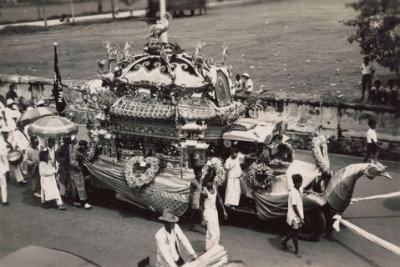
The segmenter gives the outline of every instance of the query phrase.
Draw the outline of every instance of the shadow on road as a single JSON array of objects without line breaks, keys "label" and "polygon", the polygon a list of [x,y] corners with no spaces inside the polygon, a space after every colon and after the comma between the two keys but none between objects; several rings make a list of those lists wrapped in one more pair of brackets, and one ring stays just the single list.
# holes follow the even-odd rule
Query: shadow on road
[{"label": "shadow on road", "polygon": [[389,198],[391,199],[386,199],[383,203],[384,206],[388,209],[392,211],[400,211],[400,198]]},{"label": "shadow on road", "polygon": [[338,240],[339,239],[332,238],[332,241],[336,243],[340,246],[342,247],[365,262],[367,264],[374,267],[378,267],[381,266],[377,263],[367,258],[367,257],[360,253],[355,250],[347,245]]}]

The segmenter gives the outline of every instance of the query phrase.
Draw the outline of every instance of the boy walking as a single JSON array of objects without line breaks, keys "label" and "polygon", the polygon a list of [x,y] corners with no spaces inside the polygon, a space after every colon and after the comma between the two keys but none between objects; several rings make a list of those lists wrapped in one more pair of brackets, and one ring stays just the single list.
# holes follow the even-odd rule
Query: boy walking
[{"label": "boy walking", "polygon": [[292,238],[295,248],[295,254],[298,255],[298,235],[299,229],[304,223],[304,219],[302,197],[302,192],[301,194],[300,189],[302,182],[302,176],[299,174],[294,174],[292,177],[294,188],[289,192],[288,201],[288,205],[287,222],[290,226],[290,231],[286,237],[281,240],[280,245],[282,248],[287,249],[287,241]]},{"label": "boy walking", "polygon": [[369,119],[368,124],[370,128],[367,132],[367,153],[364,159],[364,163],[368,161],[368,159],[372,157],[373,161],[378,162],[379,150],[381,147],[378,143],[375,128],[376,130],[376,121],[373,119]]}]

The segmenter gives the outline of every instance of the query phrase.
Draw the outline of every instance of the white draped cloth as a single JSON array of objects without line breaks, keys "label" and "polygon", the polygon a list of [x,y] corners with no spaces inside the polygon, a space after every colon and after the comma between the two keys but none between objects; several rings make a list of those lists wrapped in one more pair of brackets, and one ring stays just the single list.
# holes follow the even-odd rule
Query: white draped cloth
[{"label": "white draped cloth", "polygon": [[224,167],[227,171],[227,182],[225,196],[225,205],[229,205],[238,206],[240,198],[241,192],[240,178],[242,174],[242,170],[240,165],[244,158],[243,154],[239,153],[237,157],[233,160],[230,156],[226,161]]},{"label": "white draped cloth", "polygon": [[206,251],[209,250],[215,246],[219,244],[220,234],[218,214],[216,207],[217,188],[214,188],[214,194],[211,194],[205,187],[204,189],[207,194],[207,198],[205,198],[204,203],[204,210],[203,215],[204,219],[207,223],[206,243],[205,246]]},{"label": "white draped cloth", "polygon": [[39,165],[40,180],[41,184],[42,192],[42,202],[57,199],[55,200],[60,200],[61,198],[59,190],[57,186],[56,177],[55,179],[56,170],[50,161],[46,162],[41,161]]}]

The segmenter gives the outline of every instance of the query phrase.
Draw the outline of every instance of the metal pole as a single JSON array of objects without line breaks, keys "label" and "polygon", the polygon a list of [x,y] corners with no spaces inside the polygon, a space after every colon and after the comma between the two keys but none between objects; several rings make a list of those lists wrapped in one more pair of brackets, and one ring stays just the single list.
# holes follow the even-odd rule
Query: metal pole
[{"label": "metal pole", "polygon": [[[159,0],[160,8],[160,18],[163,19],[163,17],[166,13],[166,0]],[[168,39],[167,32],[164,32],[161,36],[161,41],[165,43],[168,43]]]},{"label": "metal pole", "polygon": [[72,19],[72,23],[75,23],[74,8],[73,0],[70,0],[71,9]]}]

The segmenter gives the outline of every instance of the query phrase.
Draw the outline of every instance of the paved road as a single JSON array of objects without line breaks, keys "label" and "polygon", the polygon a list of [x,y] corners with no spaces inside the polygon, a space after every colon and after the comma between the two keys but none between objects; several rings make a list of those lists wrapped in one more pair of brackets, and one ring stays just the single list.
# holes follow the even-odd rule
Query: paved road
[{"label": "paved road", "polygon": [[[20,248],[31,244],[60,249],[80,255],[104,266],[136,266],[137,262],[147,256],[151,256],[151,261],[154,265],[156,250],[154,240],[154,235],[161,225],[151,213],[139,210],[122,203],[105,203],[96,206],[89,211],[69,206],[67,212],[40,209],[40,200],[34,197],[29,187],[21,188],[9,183],[9,207],[0,207],[0,231],[1,235],[0,250],[0,258]],[[232,218],[221,227],[221,242],[232,259],[240,259],[252,266],[398,266],[399,257],[355,235],[347,229],[335,234],[332,242],[322,238],[319,242],[300,242],[302,258],[298,258],[292,253],[281,251],[278,247],[282,221],[262,224],[253,218],[237,218]],[[398,227],[400,223],[400,198],[384,200],[374,200],[359,202],[349,207],[344,215],[348,220],[366,230],[399,246],[400,234]],[[393,163],[385,162],[389,167],[393,182],[380,177],[371,181],[362,177],[357,184],[354,196],[361,197],[392,192],[400,190],[400,168]],[[360,158],[335,155],[330,155],[334,169],[356,162],[360,162]],[[201,233],[186,232],[196,251],[203,250],[205,236]],[[298,152],[298,158],[311,160],[310,152]],[[187,223],[182,223],[182,229],[187,230]]]}]

